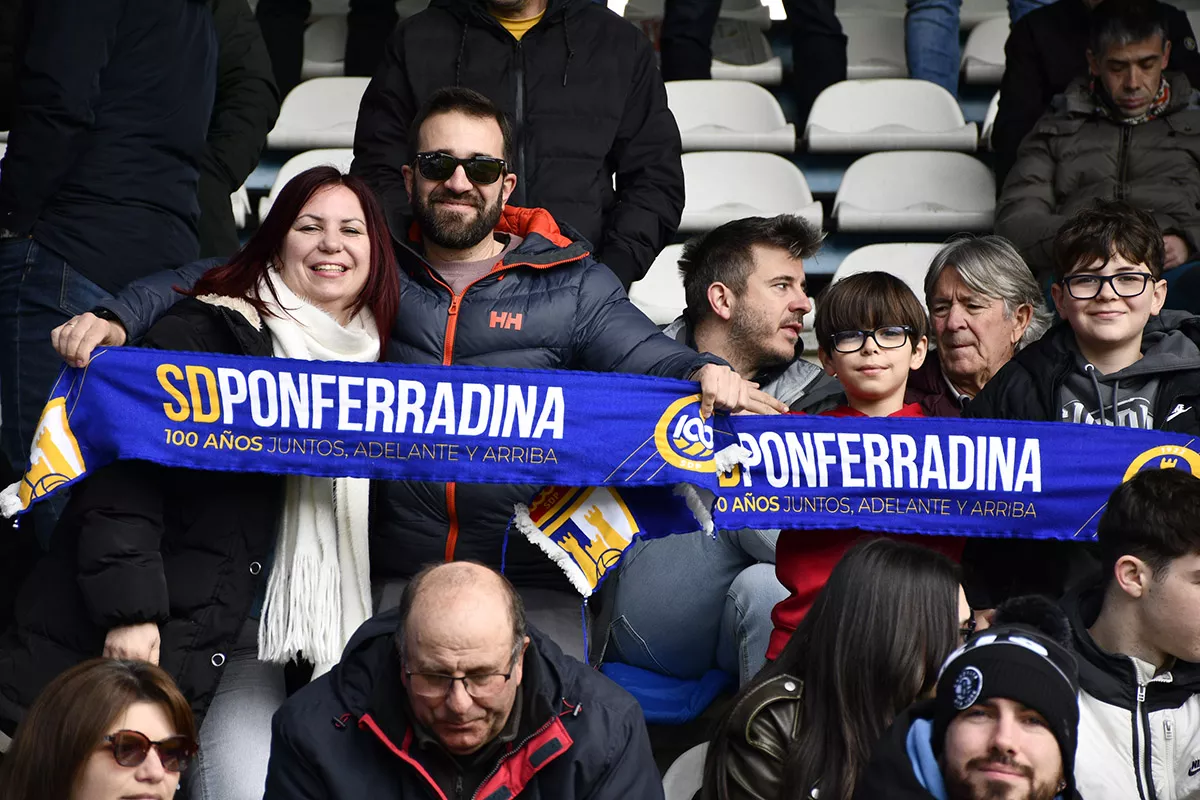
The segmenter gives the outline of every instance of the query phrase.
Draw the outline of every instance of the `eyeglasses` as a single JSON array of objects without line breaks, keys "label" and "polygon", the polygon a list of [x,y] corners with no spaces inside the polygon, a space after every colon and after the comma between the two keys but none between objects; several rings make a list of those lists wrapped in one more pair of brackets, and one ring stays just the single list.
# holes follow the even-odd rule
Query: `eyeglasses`
[{"label": "eyeglasses", "polygon": [[119,765],[126,767],[138,767],[145,761],[152,747],[156,750],[163,768],[169,772],[181,773],[187,770],[190,758],[199,750],[197,744],[187,735],[176,735],[160,741],[152,741],[141,732],[129,730],[120,730],[104,737],[104,742],[111,748],[114,759]]},{"label": "eyeglasses", "polygon": [[1129,272],[1106,276],[1090,274],[1074,275],[1060,280],[1072,298],[1081,300],[1092,299],[1098,296],[1105,284],[1110,285],[1117,297],[1130,298],[1139,296],[1144,292],[1149,281],[1153,280],[1153,274],[1142,272]]},{"label": "eyeglasses", "polygon": [[448,695],[456,682],[462,682],[464,690],[474,699],[487,699],[499,693],[510,679],[513,673],[521,645],[520,641],[515,644],[511,658],[509,673],[499,673],[473,674],[458,677],[435,673],[405,672],[410,689],[419,696],[430,699],[440,699]]},{"label": "eyeglasses", "polygon": [[972,616],[966,620],[959,629],[960,642],[964,644],[968,638],[976,632],[977,625],[975,617]]},{"label": "eyeglasses", "polygon": [[904,346],[908,341],[912,331],[911,326],[883,326],[872,330],[852,330],[836,332],[830,337],[834,351],[841,353],[855,353],[863,348],[868,337],[872,338],[879,347],[885,349],[894,349]]},{"label": "eyeglasses", "polygon": [[425,179],[435,181],[444,181],[449,179],[460,165],[464,168],[465,174],[474,184],[487,185],[495,183],[506,172],[506,162],[502,159],[485,156],[475,156],[461,159],[444,152],[417,153],[415,160],[418,171]]}]

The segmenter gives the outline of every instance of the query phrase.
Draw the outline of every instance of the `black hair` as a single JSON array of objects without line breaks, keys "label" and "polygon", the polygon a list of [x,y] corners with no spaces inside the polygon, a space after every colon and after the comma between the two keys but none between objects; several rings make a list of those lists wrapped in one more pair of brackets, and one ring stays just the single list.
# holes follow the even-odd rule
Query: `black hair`
[{"label": "black hair", "polygon": [[410,157],[415,157],[419,151],[420,133],[422,126],[428,118],[444,113],[458,113],[469,117],[494,120],[500,128],[503,142],[503,157],[511,171],[513,167],[513,128],[506,115],[487,97],[473,90],[460,87],[444,87],[433,92],[418,111],[409,128],[409,140],[408,144]]},{"label": "black hair", "polygon": [[1156,280],[1161,278],[1165,256],[1162,230],[1151,215],[1124,201],[1097,200],[1094,204],[1073,214],[1057,232],[1053,246],[1053,268],[1055,280],[1060,281],[1079,268],[1090,269],[1092,264],[1099,261],[1101,270],[1115,256],[1121,256],[1131,263],[1146,265]]},{"label": "black hair", "polygon": [[[783,797],[807,798],[817,786],[822,800],[850,800],[873,747],[895,716],[935,686],[941,665],[958,644],[958,567],[944,555],[920,546],[890,539],[875,538],[857,542],[841,559],[776,661],[770,663],[738,694],[738,700],[772,679],[787,674],[802,682],[798,736],[790,743],[784,765]],[[706,790],[715,787],[725,737],[744,736],[727,717],[721,724],[706,766]]]},{"label": "black hair", "polygon": [[684,286],[688,319],[695,323],[712,313],[707,294],[712,283],[723,283],[739,296],[745,290],[754,266],[752,247],[757,246],[781,249],[797,260],[811,258],[819,250],[823,237],[822,232],[798,216],[784,214],[772,218],[752,217],[731,221],[689,241],[684,248],[678,265]]},{"label": "black hair", "polygon": [[1089,49],[1095,58],[1100,59],[1110,46],[1122,46],[1160,36],[1164,47],[1168,40],[1168,28],[1163,6],[1156,0],[1104,0],[1090,13]]},{"label": "black hair", "polygon": [[1190,473],[1171,468],[1145,470],[1121,485],[1110,496],[1106,509],[1099,522],[1097,537],[1106,574],[1111,581],[1116,561],[1124,555],[1135,556],[1147,564],[1157,577],[1164,574],[1171,561],[1183,556],[1200,552],[1200,528],[1196,525],[1200,517],[1200,481]]},{"label": "black hair", "polygon": [[827,352],[831,351],[830,342],[835,333],[848,330],[869,330],[888,325],[904,325],[911,328],[910,343],[914,350],[921,338],[927,335],[928,323],[926,312],[920,301],[904,281],[886,272],[874,271],[851,275],[832,284],[824,291],[817,306],[814,327],[819,347]]}]

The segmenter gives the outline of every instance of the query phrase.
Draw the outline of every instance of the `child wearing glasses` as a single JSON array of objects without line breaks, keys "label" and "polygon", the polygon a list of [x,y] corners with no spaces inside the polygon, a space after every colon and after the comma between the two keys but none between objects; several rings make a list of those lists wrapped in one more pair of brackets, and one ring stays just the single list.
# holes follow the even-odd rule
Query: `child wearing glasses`
[{"label": "child wearing glasses", "polygon": [[[905,404],[904,397],[910,371],[920,368],[927,354],[927,316],[922,304],[902,280],[886,272],[868,272],[850,276],[830,286],[817,306],[815,324],[819,358],[826,372],[841,383],[846,403],[821,414],[839,417],[924,417],[919,403]],[[864,533],[852,530],[786,530],[780,533],[776,550],[776,575],[790,594],[772,610],[773,629],[767,658],[775,659],[808,611],[838,560]],[[961,537],[905,535],[902,540],[927,546],[959,560],[963,545]]]}]

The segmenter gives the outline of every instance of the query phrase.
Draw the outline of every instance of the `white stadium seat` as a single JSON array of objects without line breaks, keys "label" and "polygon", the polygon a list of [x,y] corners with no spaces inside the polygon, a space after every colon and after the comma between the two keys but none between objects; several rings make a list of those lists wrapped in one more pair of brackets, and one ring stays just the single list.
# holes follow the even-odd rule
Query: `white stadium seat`
[{"label": "white stadium seat", "polygon": [[972,30],[968,37],[963,52],[962,66],[966,83],[973,84],[999,85],[1003,77],[1005,66],[1005,46],[1009,33],[1009,21],[1003,17],[984,21]]},{"label": "white stadium seat", "polygon": [[711,78],[719,80],[734,80],[747,81],[766,86],[774,86],[782,83],[783,67],[781,58],[775,54],[763,31],[757,28],[753,22],[726,19],[719,20],[713,35],[712,47],[714,56],[711,67]]},{"label": "white stadium seat", "polygon": [[992,136],[997,115],[1000,98],[1000,93],[998,90],[993,96],[987,108],[983,129],[981,136],[981,149],[992,150]]},{"label": "white stadium seat", "polygon": [[1008,0],[963,0],[960,12],[960,27],[962,31],[968,31],[988,20],[996,18],[1008,19]]},{"label": "white stadium seat", "polygon": [[855,161],[845,173],[835,201],[834,214],[840,231],[870,232],[925,231],[947,232],[968,231],[988,231],[992,228],[995,208],[995,181],[990,170],[978,160],[966,154],[946,152],[883,152],[868,155]]},{"label": "white stadium seat", "polygon": [[244,183],[240,188],[231,195],[231,202],[236,229],[243,229],[246,227],[253,209],[251,203],[247,188]]},{"label": "white stadium seat", "polygon": [[854,80],[893,78],[904,78],[908,76],[905,48],[905,22],[903,16],[877,13],[839,15],[843,31],[848,40],[847,51],[847,79]]},{"label": "white stadium seat", "polygon": [[774,216],[786,213],[798,215],[816,226],[821,227],[823,214],[820,203],[814,200],[802,172],[791,162],[777,155],[758,152],[704,152],[686,153],[682,156],[686,200],[679,229],[683,232],[703,232],[733,220],[749,216]]},{"label": "white stadium seat", "polygon": [[789,153],[795,150],[795,129],[785,118],[779,103],[770,92],[758,85],[743,81],[695,80],[666,82],[668,103],[680,130],[684,151],[713,150],[745,150]]},{"label": "white stadium seat", "polygon": [[1200,32],[1200,10],[1191,10],[1186,12],[1187,17],[1193,33],[1193,37],[1197,36]]},{"label": "white stadium seat", "polygon": [[931,149],[973,152],[978,146],[978,130],[976,124],[965,122],[958,102],[947,90],[931,82],[909,79],[883,79],[839,82],[825,89],[817,98],[810,114],[805,135],[810,152],[871,152],[883,150],[908,150]]},{"label": "white stadium seat", "polygon": [[348,172],[353,159],[353,149],[322,149],[306,151],[293,157],[282,165],[267,196],[259,201],[259,220],[264,220],[275,199],[284,186],[298,174],[312,167],[324,165],[334,166],[344,173]]},{"label": "white stadium seat", "polygon": [[297,150],[316,148],[340,148],[352,146],[360,101],[370,79],[363,77],[323,77],[304,81],[291,90],[283,102],[275,128],[268,134],[267,145],[274,149]]},{"label": "white stadium seat", "polygon": [[684,289],[678,268],[678,263],[683,251],[683,245],[677,244],[665,247],[655,259],[645,276],[631,284],[629,296],[634,305],[658,325],[666,325],[675,320],[682,312],[686,305]]},{"label": "white stadium seat", "polygon": [[886,243],[868,245],[855,250],[845,257],[834,273],[833,282],[854,274],[873,271],[883,271],[901,278],[911,289],[925,308],[924,279],[930,263],[942,245],[926,243]]},{"label": "white stadium seat", "polygon": [[[764,31],[770,27],[771,22],[769,9],[757,0],[723,0],[719,13],[719,18],[749,22]],[[630,0],[623,2],[616,0],[608,0],[607,6],[616,13],[621,13],[625,18],[635,21],[654,19],[662,20],[664,13],[664,0]]]},{"label": "white stadium seat", "polygon": [[318,77],[329,77],[342,76],[344,72],[344,61],[347,33],[347,18],[343,15],[319,17],[307,26],[304,36],[304,53],[301,76],[305,80]]},{"label": "white stadium seat", "polygon": [[700,789],[703,783],[704,766],[708,743],[703,743],[693,747],[685,752],[674,761],[663,778],[663,787],[665,800],[691,800]]}]

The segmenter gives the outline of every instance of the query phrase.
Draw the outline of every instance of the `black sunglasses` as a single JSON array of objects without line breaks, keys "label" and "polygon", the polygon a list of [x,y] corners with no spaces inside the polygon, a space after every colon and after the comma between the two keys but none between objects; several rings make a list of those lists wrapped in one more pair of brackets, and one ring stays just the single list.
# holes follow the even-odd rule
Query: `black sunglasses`
[{"label": "black sunglasses", "polygon": [[187,735],[176,735],[160,741],[153,741],[140,732],[129,730],[120,730],[112,734],[105,736],[104,740],[112,751],[114,759],[119,765],[126,767],[138,767],[145,761],[152,747],[156,750],[163,768],[169,772],[182,773],[187,769],[190,759],[198,750],[197,744]]},{"label": "black sunglasses", "polygon": [[454,173],[458,166],[462,166],[468,178],[475,184],[488,185],[495,183],[506,172],[506,162],[502,159],[485,156],[473,156],[469,158],[458,158],[445,152],[426,152],[416,154],[415,160],[418,171],[426,180],[439,181],[448,180]]}]

